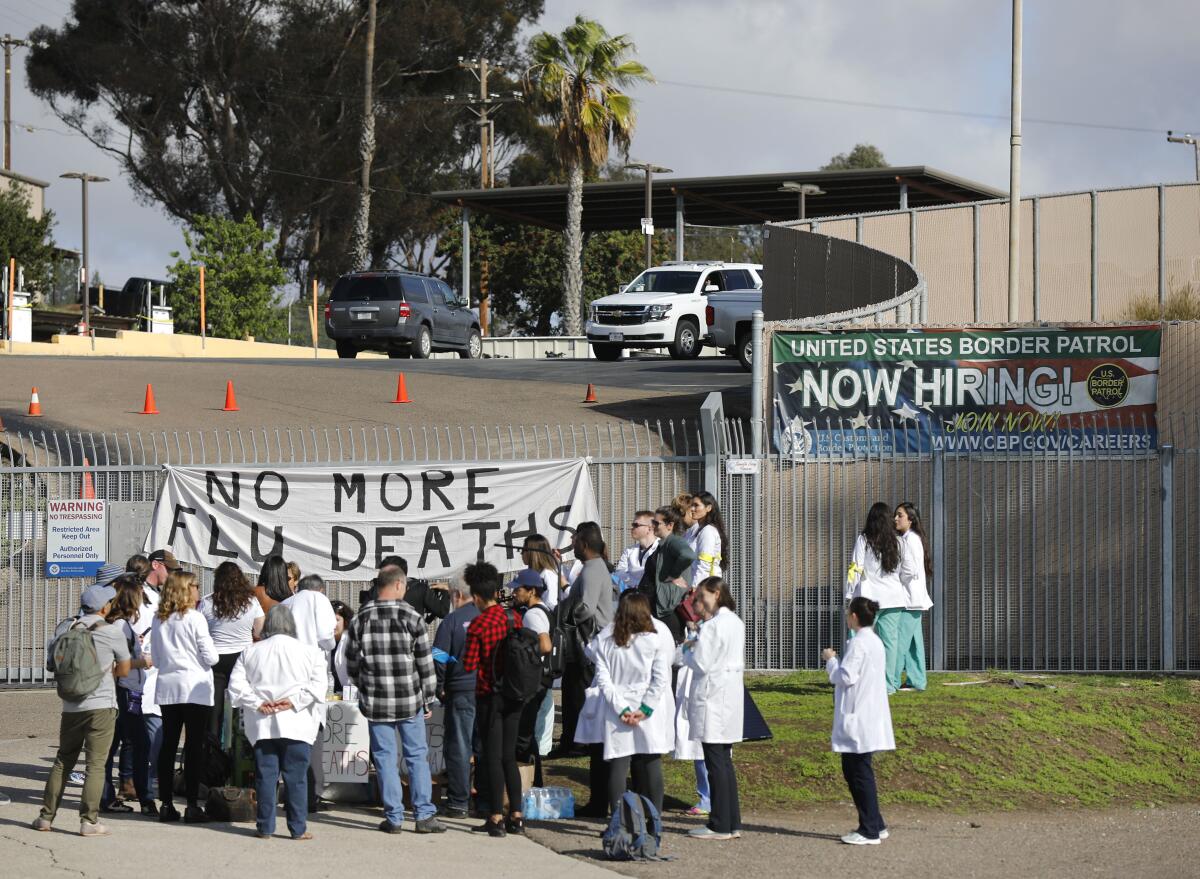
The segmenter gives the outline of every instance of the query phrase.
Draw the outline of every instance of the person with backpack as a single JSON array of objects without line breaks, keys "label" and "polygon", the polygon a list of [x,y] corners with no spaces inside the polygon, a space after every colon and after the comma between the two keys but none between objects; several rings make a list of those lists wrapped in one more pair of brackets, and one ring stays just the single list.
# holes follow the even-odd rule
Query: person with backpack
[{"label": "person with backpack", "polygon": [[385,817],[377,829],[390,834],[401,833],[404,816],[403,794],[398,763],[402,754],[408,771],[415,829],[418,834],[443,833],[448,828],[437,819],[437,810],[432,801],[432,780],[428,757],[427,722],[436,693],[436,676],[432,647],[425,622],[415,609],[404,601],[407,579],[400,567],[388,567],[377,576],[376,597],[362,606],[349,625],[346,653],[348,672],[359,692],[359,707],[369,726],[371,758],[375,765]]},{"label": "person with backpack", "polygon": [[536,570],[522,570],[510,585],[516,606],[522,609],[522,626],[537,635],[539,653],[543,669],[538,693],[526,706],[519,724],[518,739],[518,758],[525,759],[532,756],[535,766],[534,787],[543,787],[542,757],[547,756],[552,746],[554,716],[553,685],[560,669],[555,667],[553,637],[556,626],[556,613],[543,602],[542,597],[547,591],[546,583]]},{"label": "person with backpack", "polygon": [[[468,818],[471,813],[471,763],[473,755],[479,768],[484,764],[476,733],[476,673],[467,671],[462,664],[467,628],[479,613],[464,582],[453,583],[449,591],[453,609],[438,626],[433,643],[433,649],[437,682],[437,697],[442,704],[445,735],[443,749],[447,780],[447,803],[443,813],[450,818]],[[478,786],[480,794],[476,803],[481,811],[485,811],[486,799],[481,770]]]},{"label": "person with backpack", "polygon": [[86,837],[106,836],[110,832],[98,820],[104,777],[104,768],[113,738],[118,712],[116,680],[130,673],[131,659],[127,642],[120,629],[104,622],[117,592],[110,583],[122,573],[118,565],[105,564],[98,572],[96,582],[82,593],[80,614],[59,624],[47,649],[46,669],[55,674],[55,682],[62,705],[59,747],[44,790],[42,808],[31,826],[38,831],[50,831],[60,805],[69,773],[73,770],[81,752],[86,753],[86,775],[80,798],[80,835]]},{"label": "person with backpack", "polygon": [[196,608],[200,595],[198,578],[192,572],[176,571],[167,578],[151,628],[152,660],[159,671],[155,694],[163,716],[163,741],[158,764],[158,779],[160,803],[159,820],[167,824],[181,819],[174,805],[174,765],[181,734],[186,732],[184,752],[184,777],[187,805],[183,818],[188,823],[204,823],[209,819],[199,802],[200,777],[204,767],[207,724],[213,703],[214,682],[212,668],[220,659],[205,618]]},{"label": "person with backpack", "polygon": [[849,845],[877,845],[889,835],[879,809],[876,783],[872,763],[872,753],[896,749],[888,701],[885,647],[873,630],[880,608],[878,602],[859,595],[850,601],[846,614],[847,625],[852,635],[846,643],[841,661],[831,647],[821,652],[829,679],[834,686],[834,714],[831,741],[833,751],[841,755],[842,770],[858,813],[858,827],[840,839]]},{"label": "person with backpack", "polygon": [[696,586],[694,604],[701,621],[697,638],[684,644],[685,665],[692,673],[686,697],[687,728],[692,740],[700,742],[710,791],[710,816],[706,825],[688,831],[691,839],[724,840],[741,837],[741,818],[736,777],[732,760],[732,745],[743,740],[744,702],[743,681],[745,641],[745,625],[736,613],[736,605],[725,581],[713,575]]},{"label": "person with backpack", "polygon": [[[463,575],[480,615],[468,626],[463,658],[463,669],[476,672],[477,725],[480,733],[491,813],[483,825],[472,830],[500,838],[509,833],[523,834],[522,788],[516,753],[519,724],[527,703],[536,695],[541,676],[541,663],[537,648],[538,640],[530,630],[523,630],[520,615],[499,605],[497,599],[501,586],[499,573],[490,563],[480,562],[466,567]],[[505,793],[508,800],[507,818],[502,809]],[[514,661],[523,659],[519,667],[513,667]],[[532,684],[532,692],[525,693]]]},{"label": "person with backpack", "polygon": [[630,590],[621,595],[614,621],[599,634],[593,649],[596,660],[595,678],[601,703],[604,755],[609,767],[609,811],[616,811],[626,790],[628,776],[632,773],[634,791],[648,799],[661,816],[664,786],[661,756],[673,750],[675,705],[671,685],[671,666],[675,651],[674,641],[667,627],[652,616],[646,595]]}]

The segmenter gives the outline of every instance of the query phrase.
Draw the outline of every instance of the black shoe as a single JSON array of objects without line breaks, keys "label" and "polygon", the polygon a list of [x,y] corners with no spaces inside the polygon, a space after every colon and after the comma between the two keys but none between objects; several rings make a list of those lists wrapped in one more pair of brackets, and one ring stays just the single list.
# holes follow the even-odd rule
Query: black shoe
[{"label": "black shoe", "polygon": [[383,832],[391,834],[398,834],[402,832],[402,826],[398,824],[393,824],[385,819],[378,825],[378,829]]},{"label": "black shoe", "polygon": [[509,817],[505,821],[504,825],[506,832],[510,834],[521,835],[525,835],[525,827],[523,822],[523,818],[513,818]]},{"label": "black shoe", "polygon": [[590,803],[574,811],[577,818],[607,818],[609,813],[607,808],[594,803]]},{"label": "black shoe", "polygon": [[188,824],[195,824],[208,823],[211,819],[201,807],[192,805],[186,807],[184,815],[184,822]]},{"label": "black shoe", "polygon": [[442,813],[444,817],[455,819],[464,819],[472,817],[470,811],[466,809],[452,808],[445,808]]},{"label": "black shoe", "polygon": [[133,808],[119,799],[115,799],[108,803],[100,805],[100,811],[106,813],[133,813]]},{"label": "black shoe", "polygon": [[164,804],[159,811],[158,818],[161,823],[172,823],[180,821],[181,817],[180,813],[175,809],[173,805],[168,804]]},{"label": "black shoe", "polygon": [[141,813],[143,816],[156,817],[160,814],[157,805],[152,801],[148,801],[141,804]]},{"label": "black shoe", "polygon": [[423,819],[415,821],[415,832],[419,834],[432,834],[445,833],[448,828],[440,821],[436,815]]},{"label": "black shoe", "polygon": [[489,817],[483,825],[472,828],[472,832],[484,833],[485,831],[489,836],[496,837],[506,837],[505,822],[501,820],[493,823],[492,819]]}]

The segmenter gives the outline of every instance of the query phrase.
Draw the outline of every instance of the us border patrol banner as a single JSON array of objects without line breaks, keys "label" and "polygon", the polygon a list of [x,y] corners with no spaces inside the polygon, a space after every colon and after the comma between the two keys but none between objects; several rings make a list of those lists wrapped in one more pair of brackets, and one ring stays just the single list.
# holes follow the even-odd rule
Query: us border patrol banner
[{"label": "us border patrol banner", "polygon": [[946,451],[955,453],[1089,450],[1116,453],[1149,450],[1157,446],[1156,408],[1161,332],[1159,325],[1092,328],[1046,328],[775,333],[771,344],[774,392],[774,439],[779,452],[794,457],[869,453]]},{"label": "us border patrol banner", "polygon": [[567,548],[577,524],[599,519],[586,459],[575,459],[436,467],[373,465],[323,465],[319,467],[166,467],[167,479],[157,502],[145,549],[170,547],[179,560],[211,568],[233,559],[246,571],[257,572],[267,557],[277,554],[297,563],[304,573],[335,579],[367,579],[373,575],[381,558],[395,553],[407,559],[413,572],[427,578],[444,577],[481,558],[509,570],[518,552],[493,546],[498,543],[520,544],[527,533],[541,533],[557,548]]}]

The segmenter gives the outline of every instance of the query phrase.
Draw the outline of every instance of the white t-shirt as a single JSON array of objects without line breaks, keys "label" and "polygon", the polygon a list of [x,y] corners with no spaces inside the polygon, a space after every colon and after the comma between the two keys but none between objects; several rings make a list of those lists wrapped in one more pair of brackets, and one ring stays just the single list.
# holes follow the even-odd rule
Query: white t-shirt
[{"label": "white t-shirt", "polygon": [[540,572],[543,580],[546,586],[546,590],[541,597],[544,604],[552,610],[557,606],[559,599],[559,594],[560,576],[557,569],[547,569]]},{"label": "white t-shirt", "polygon": [[212,595],[204,597],[202,612],[208,624],[210,635],[219,654],[239,653],[253,644],[253,630],[255,621],[265,616],[261,606],[257,599],[251,597],[249,604],[240,614],[233,618],[216,617]]},{"label": "white t-shirt", "polygon": [[549,634],[550,630],[549,619],[549,615],[543,605],[537,605],[526,610],[522,620],[522,626],[532,631],[537,634]]}]

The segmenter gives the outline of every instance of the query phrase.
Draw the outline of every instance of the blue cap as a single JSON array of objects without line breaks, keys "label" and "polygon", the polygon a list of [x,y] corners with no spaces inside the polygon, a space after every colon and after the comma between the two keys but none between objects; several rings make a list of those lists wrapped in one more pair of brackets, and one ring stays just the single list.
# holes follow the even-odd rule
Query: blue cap
[{"label": "blue cap", "polygon": [[97,572],[95,580],[95,585],[105,585],[110,583],[127,571],[118,564],[109,562],[104,564]]},{"label": "blue cap", "polygon": [[544,592],[547,587],[545,582],[540,573],[531,569],[527,568],[520,572],[509,584],[509,589],[524,588],[534,589],[539,592]]},{"label": "blue cap", "polygon": [[116,591],[113,586],[106,584],[96,584],[87,588],[82,594],[80,601],[82,609],[86,611],[97,612],[116,597]]}]

